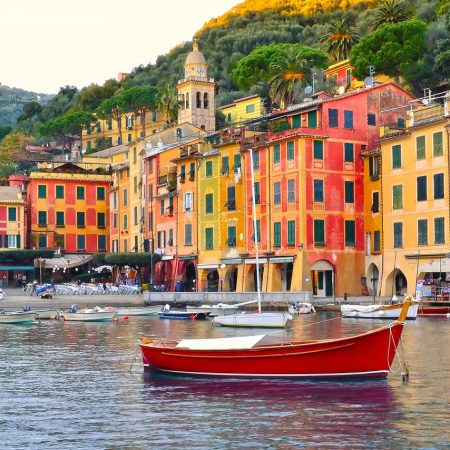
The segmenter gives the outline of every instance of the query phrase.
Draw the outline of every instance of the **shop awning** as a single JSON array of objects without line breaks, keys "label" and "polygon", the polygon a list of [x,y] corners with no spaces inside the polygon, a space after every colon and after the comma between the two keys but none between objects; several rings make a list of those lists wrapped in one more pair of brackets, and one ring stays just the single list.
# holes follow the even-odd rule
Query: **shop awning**
[{"label": "shop awning", "polygon": [[431,261],[431,262],[419,265],[418,271],[419,273],[444,272],[450,272],[450,258],[444,258],[440,259],[436,259]]},{"label": "shop awning", "polygon": [[241,264],[243,260],[241,259],[243,258],[236,258],[232,259],[223,259],[221,260],[223,264],[230,265],[234,265]]},{"label": "shop awning", "polygon": [[[251,258],[249,259],[245,259],[244,262],[246,264],[256,264],[256,258]],[[258,258],[258,264],[262,264],[267,263],[267,258]]]},{"label": "shop awning", "polygon": [[197,269],[216,269],[220,266],[217,264],[198,264],[197,267]]},{"label": "shop awning", "polygon": [[14,266],[4,265],[0,265],[0,270],[3,271],[17,270],[24,271],[33,271],[35,270],[34,266]]},{"label": "shop awning", "polygon": [[178,259],[180,261],[185,261],[194,260],[196,259],[196,255],[191,255],[187,256],[179,256]]},{"label": "shop awning", "polygon": [[272,263],[292,263],[294,259],[294,257],[292,256],[284,256],[282,257],[273,257],[269,258],[269,262]]},{"label": "shop awning", "polygon": [[[45,261],[45,268],[55,268],[53,267],[64,269],[72,268],[80,266],[85,264],[92,260],[92,255],[74,254],[66,254],[52,258],[42,259],[42,261]],[[36,267],[39,267],[39,260],[36,260]]]}]

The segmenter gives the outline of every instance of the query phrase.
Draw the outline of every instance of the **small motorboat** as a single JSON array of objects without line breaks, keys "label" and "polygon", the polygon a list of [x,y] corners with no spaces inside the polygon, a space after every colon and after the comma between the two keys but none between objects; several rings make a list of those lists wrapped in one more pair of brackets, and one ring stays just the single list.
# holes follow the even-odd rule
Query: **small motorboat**
[{"label": "small motorboat", "polygon": [[244,313],[224,316],[217,316],[212,319],[213,324],[216,325],[232,327],[261,328],[284,328],[287,326],[288,322],[293,320],[291,313],[281,312],[252,312],[248,313],[242,312]]},{"label": "small motorboat", "polygon": [[160,319],[179,320],[204,320],[207,318],[208,314],[204,312],[175,311],[170,310],[168,311],[162,311],[158,312],[158,316]]},{"label": "small motorboat", "polygon": [[0,324],[19,324],[30,323],[34,321],[36,316],[34,312],[14,311],[8,312],[10,311],[0,311]]},{"label": "small motorboat", "polygon": [[308,314],[316,311],[311,303],[303,302],[295,302],[289,306],[289,313],[292,314]]},{"label": "small motorboat", "polygon": [[36,321],[37,320],[42,320],[59,319],[60,313],[57,309],[53,308],[43,309],[32,309],[30,305],[27,305],[23,307],[23,312],[31,312],[35,314]]},{"label": "small motorboat", "polygon": [[79,309],[73,304],[70,312],[61,312],[61,316],[64,321],[78,321],[89,322],[110,321],[116,316],[116,312],[113,310],[109,310],[101,308],[97,306],[93,308]]},{"label": "small motorboat", "polygon": [[269,335],[263,335],[205,339],[184,339],[177,341],[141,338],[139,342],[142,355],[144,369],[149,369],[178,374],[201,376],[269,378],[385,378],[390,371],[403,330],[409,302],[405,302],[397,320],[386,326],[353,336],[330,339],[300,341],[296,340],[284,341]]},{"label": "small motorboat", "polygon": [[199,306],[187,306],[186,308],[188,312],[194,312],[199,313],[204,312],[210,317],[220,316],[234,314],[238,313],[239,305],[230,305],[222,303],[219,303],[214,305],[207,305],[207,304]]},{"label": "small motorboat", "polygon": [[156,316],[162,309],[162,305],[154,305],[156,306],[136,307],[124,307],[116,308],[115,311],[118,316]]},{"label": "small motorboat", "polygon": [[[379,304],[363,305],[341,305],[341,313],[343,317],[378,319],[395,319],[399,314],[403,306],[403,302],[398,304],[386,305]],[[415,301],[409,301],[410,304],[407,313],[406,319],[415,320],[418,314],[419,302]]]}]

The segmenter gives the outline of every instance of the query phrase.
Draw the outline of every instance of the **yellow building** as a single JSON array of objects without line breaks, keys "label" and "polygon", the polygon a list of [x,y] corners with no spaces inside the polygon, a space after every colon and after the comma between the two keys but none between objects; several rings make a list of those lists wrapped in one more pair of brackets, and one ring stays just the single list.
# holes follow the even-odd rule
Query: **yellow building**
[{"label": "yellow building", "polygon": [[403,131],[387,130],[379,142],[382,159],[382,182],[381,199],[383,256],[381,260],[377,257],[368,256],[366,263],[368,271],[371,264],[379,271],[381,284],[379,288],[381,295],[392,295],[415,294],[417,279],[430,279],[432,284],[440,283],[442,276],[445,280],[445,272],[450,272],[450,260],[447,256],[449,249],[449,159],[448,151],[449,147],[448,128],[450,126],[449,99],[447,96],[445,106],[437,105],[422,107],[411,112],[409,122]]},{"label": "yellow building", "polygon": [[257,95],[250,96],[238,99],[227,105],[222,106],[218,109],[225,115],[225,122],[227,126],[234,126],[239,125],[251,119],[257,118],[262,116],[264,112],[263,99]]}]

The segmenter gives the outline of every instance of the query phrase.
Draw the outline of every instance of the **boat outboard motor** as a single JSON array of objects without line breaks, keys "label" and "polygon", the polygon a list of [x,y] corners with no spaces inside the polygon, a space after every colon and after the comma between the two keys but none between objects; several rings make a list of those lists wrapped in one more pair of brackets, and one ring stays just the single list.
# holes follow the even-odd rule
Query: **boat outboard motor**
[{"label": "boat outboard motor", "polygon": [[30,305],[27,305],[23,306],[23,311],[26,312],[30,311],[31,310],[31,306]]},{"label": "boat outboard motor", "polygon": [[78,309],[78,306],[76,304],[72,304],[71,307],[70,311],[72,312],[70,313],[76,313]]}]

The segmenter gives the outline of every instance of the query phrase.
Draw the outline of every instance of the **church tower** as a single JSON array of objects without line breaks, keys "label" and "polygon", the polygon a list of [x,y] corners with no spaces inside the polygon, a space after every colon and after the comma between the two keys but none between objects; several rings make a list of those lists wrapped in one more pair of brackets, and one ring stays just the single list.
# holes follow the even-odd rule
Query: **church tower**
[{"label": "church tower", "polygon": [[203,55],[199,50],[199,46],[196,40],[194,40],[193,49],[187,56],[184,66],[184,78],[177,83],[178,98],[181,105],[178,114],[178,123],[190,123],[207,131],[215,131],[215,84],[214,79],[208,78],[207,73],[208,66]]}]

